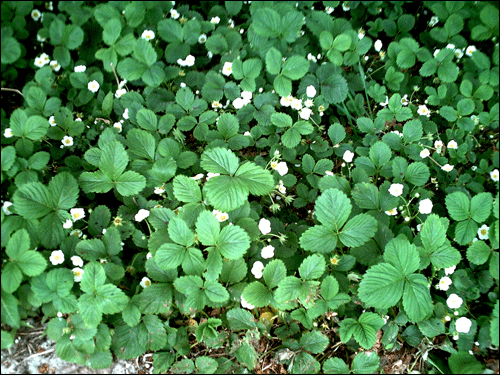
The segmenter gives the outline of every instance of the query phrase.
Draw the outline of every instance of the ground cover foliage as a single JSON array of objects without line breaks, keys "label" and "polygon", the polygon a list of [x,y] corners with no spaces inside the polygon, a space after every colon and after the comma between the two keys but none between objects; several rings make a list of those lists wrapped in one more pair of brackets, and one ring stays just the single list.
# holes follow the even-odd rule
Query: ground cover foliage
[{"label": "ground cover foliage", "polygon": [[[290,373],[376,373],[382,366],[374,345],[395,352],[404,345],[418,350],[419,370],[444,373],[487,372],[482,359],[498,349],[499,294],[498,131],[498,6],[488,2],[327,1],[323,2],[98,2],[3,2],[2,6],[2,241],[2,349],[9,347],[28,316],[42,315],[60,358],[95,368],[109,367],[114,356],[125,360],[153,351],[155,373],[253,371],[264,354],[259,349],[260,338],[279,340],[272,357]],[[195,344],[206,348],[195,358],[186,357]],[[344,348],[342,356],[324,355],[340,345]]]}]

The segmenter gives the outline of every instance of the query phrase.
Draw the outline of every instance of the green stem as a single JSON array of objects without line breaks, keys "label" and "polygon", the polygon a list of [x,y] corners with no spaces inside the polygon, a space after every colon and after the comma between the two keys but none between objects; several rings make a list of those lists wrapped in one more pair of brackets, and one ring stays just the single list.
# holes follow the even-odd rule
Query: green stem
[{"label": "green stem", "polygon": [[361,77],[363,84],[366,98],[367,102],[368,109],[370,114],[370,116],[373,120],[373,114],[371,110],[369,99],[366,86],[366,77],[360,61],[358,61],[359,68]]}]

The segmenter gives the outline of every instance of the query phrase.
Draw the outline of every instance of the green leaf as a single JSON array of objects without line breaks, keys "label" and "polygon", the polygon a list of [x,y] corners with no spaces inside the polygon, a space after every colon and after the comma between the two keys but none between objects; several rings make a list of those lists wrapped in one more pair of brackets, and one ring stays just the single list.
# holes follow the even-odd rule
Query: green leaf
[{"label": "green leaf", "polygon": [[438,215],[432,214],[427,217],[427,218],[422,227],[421,232],[421,237],[422,243],[425,249],[430,252],[434,251],[442,245],[446,240],[446,233],[445,229],[442,224]]},{"label": "green leaf", "polygon": [[448,268],[458,264],[462,258],[460,252],[456,249],[451,246],[448,241],[434,251],[432,253],[429,258],[433,265],[438,268]]},{"label": "green leaf", "polygon": [[86,293],[90,294],[98,290],[99,287],[105,283],[106,277],[104,269],[102,265],[96,262],[91,262],[84,266],[84,273],[81,280],[80,285],[81,289]]},{"label": "green leaf", "polygon": [[330,76],[325,80],[321,84],[321,93],[326,101],[332,104],[336,104],[342,102],[347,98],[348,92],[348,86],[347,82],[344,77],[338,74],[334,74]]},{"label": "green leaf", "polygon": [[321,225],[315,225],[315,226],[308,228],[301,236],[299,241],[302,248],[308,251],[323,253],[328,253],[334,251],[338,240],[338,236],[335,231],[328,227]]},{"label": "green leaf", "polygon": [[432,300],[428,286],[428,279],[423,275],[417,274],[406,275],[406,282],[404,287],[403,300],[403,306],[410,322],[419,322],[429,317],[433,310]]},{"label": "green leaf", "polygon": [[430,172],[428,167],[424,163],[420,162],[414,162],[409,165],[406,171],[404,179],[408,182],[416,186],[422,186],[426,184],[430,176]]},{"label": "green leaf", "polygon": [[295,299],[299,297],[300,289],[302,285],[302,281],[294,276],[287,276],[279,283],[278,288],[275,293],[275,297],[277,301],[281,302],[282,301],[290,301]]},{"label": "green leaf", "polygon": [[346,135],[345,129],[342,125],[338,123],[333,123],[328,129],[328,135],[334,146],[335,145],[340,144],[344,139]]},{"label": "green leaf", "polygon": [[275,38],[279,36],[281,32],[281,18],[279,14],[275,11],[269,8],[259,8],[253,13],[252,18],[253,18],[252,27],[255,33],[261,36],[271,38]]},{"label": "green leaf", "polygon": [[13,198],[13,203],[17,213],[27,219],[36,219],[44,216],[54,210],[53,205],[53,201],[47,188],[47,187],[39,182],[32,182],[21,185],[15,192]]},{"label": "green leaf", "polygon": [[14,163],[16,159],[16,152],[14,147],[12,146],[8,146],[1,149],[1,170],[3,171],[7,171],[11,168]]},{"label": "green leaf", "polygon": [[356,355],[352,363],[352,370],[353,374],[369,374],[377,372],[380,364],[380,360],[376,351],[370,352],[361,352]]},{"label": "green leaf", "polygon": [[102,152],[100,160],[99,165],[100,170],[108,177],[112,180],[115,180],[124,172],[129,160],[128,156],[123,146],[120,142],[116,141],[106,142],[102,148]]},{"label": "green leaf", "polygon": [[337,36],[336,36],[333,42],[332,47],[332,48],[337,50],[343,52],[349,49],[351,45],[352,41],[352,39],[350,35],[346,34],[341,34]]},{"label": "green leaf", "polygon": [[491,247],[487,245],[484,241],[480,240],[471,244],[467,250],[466,256],[469,261],[477,265],[480,265],[486,263],[492,253]]},{"label": "green leaf", "polygon": [[111,46],[116,42],[120,35],[122,29],[120,21],[117,19],[113,19],[109,20],[104,27],[103,32],[103,41],[109,46]]},{"label": "green leaf", "polygon": [[156,147],[155,140],[152,134],[144,130],[140,129],[130,129],[127,134],[127,143],[129,151],[135,156],[152,161],[156,160],[155,159],[155,151]]},{"label": "green leaf", "polygon": [[330,358],[325,361],[322,368],[323,369],[323,373],[328,374],[346,374],[350,373],[350,370],[346,363],[340,358],[336,357],[332,358]]},{"label": "green leaf", "polygon": [[288,57],[285,61],[283,65],[282,71],[282,75],[292,80],[297,80],[302,78],[306,74],[308,70],[310,65],[309,61],[302,56],[298,55],[293,55],[295,56]]},{"label": "green leaf", "polygon": [[300,340],[300,346],[306,350],[312,353],[317,354],[321,353],[325,350],[329,343],[328,337],[317,331],[311,331],[303,334]]},{"label": "green leaf", "polygon": [[133,171],[127,171],[117,178],[115,183],[118,193],[124,196],[128,196],[135,195],[141,192],[146,186],[146,178],[138,173]]},{"label": "green leaf", "polygon": [[267,51],[265,59],[267,71],[271,74],[276,75],[274,74],[279,74],[282,64],[282,55],[276,48],[272,47]]},{"label": "green leaf", "polygon": [[419,254],[415,245],[409,243],[408,239],[404,236],[401,235],[390,240],[385,247],[384,260],[394,266],[398,271],[398,275],[408,275],[414,272],[418,269],[420,261],[419,258]]},{"label": "green leaf", "polygon": [[267,286],[270,290],[279,285],[279,282],[286,277],[286,268],[284,263],[279,259],[274,259],[266,265],[262,273],[265,282]]},{"label": "green leaf", "polygon": [[214,173],[228,174],[233,175],[236,171],[238,167],[239,161],[238,157],[231,150],[223,149],[225,148],[216,147],[216,148],[205,150],[201,156],[200,166],[209,172]]},{"label": "green leaf", "polygon": [[497,300],[494,307],[492,315],[492,319],[490,327],[490,335],[493,346],[494,345],[498,346],[499,342],[499,301]]},{"label": "green leaf", "polygon": [[466,220],[458,223],[455,228],[455,238],[456,242],[462,245],[466,245],[470,243],[474,238],[477,234],[478,229],[478,225],[471,219]]},{"label": "green leaf", "polygon": [[184,247],[176,244],[170,243],[164,243],[158,248],[154,257],[156,263],[160,269],[165,270],[173,269],[177,267],[182,264],[186,257],[187,249]]},{"label": "green leaf", "polygon": [[273,125],[283,128],[287,127],[291,127],[293,123],[292,119],[289,115],[282,113],[273,113],[270,118]]},{"label": "green leaf", "polygon": [[80,176],[79,180],[81,188],[86,192],[96,192],[105,193],[112,189],[114,185],[110,178],[100,171],[95,172],[83,172]]},{"label": "green leaf", "polygon": [[240,166],[235,174],[237,178],[239,183],[244,185],[248,189],[251,194],[256,195],[265,195],[270,193],[274,188],[274,180],[272,175],[269,170],[267,170],[255,164],[250,162],[246,162]]},{"label": "green leaf", "polygon": [[19,306],[20,302],[10,293],[1,293],[1,312],[2,322],[9,325],[14,328],[20,328],[20,320],[18,304]]},{"label": "green leaf", "polygon": [[257,307],[263,307],[268,306],[270,302],[272,297],[272,293],[268,288],[258,281],[254,281],[246,286],[242,293],[242,297],[249,303]]},{"label": "green leaf", "polygon": [[490,215],[493,204],[493,199],[491,193],[483,192],[478,194],[471,199],[470,212],[471,218],[478,223],[482,223],[486,221]]},{"label": "green leaf", "polygon": [[285,97],[291,94],[292,88],[292,84],[291,80],[281,75],[279,75],[274,78],[273,86],[277,94],[281,96],[281,97]]},{"label": "green leaf", "polygon": [[445,203],[449,214],[453,219],[459,221],[466,220],[470,215],[470,203],[469,199],[465,193],[458,191],[452,193],[447,195],[445,199]]},{"label": "green leaf", "polygon": [[155,63],[157,59],[157,54],[153,47],[151,43],[145,39],[139,38],[136,42],[133,52],[134,57],[140,62],[145,64],[149,67]]},{"label": "green leaf", "polygon": [[319,36],[319,39],[321,47],[324,50],[328,50],[332,47],[333,43],[333,36],[329,31],[325,30],[323,30]]},{"label": "green leaf", "polygon": [[382,168],[385,164],[389,162],[392,152],[389,146],[383,142],[379,141],[370,147],[369,154],[370,158],[377,169]]},{"label": "green leaf", "polygon": [[213,301],[214,302],[221,303],[227,301],[229,297],[229,294],[222,284],[212,280],[207,280],[204,285],[205,293],[209,300]]},{"label": "green leaf", "polygon": [[340,324],[339,334],[342,342],[346,343],[353,336],[363,348],[370,349],[375,344],[376,338],[376,331],[382,327],[384,323],[384,321],[378,314],[366,312],[360,315],[359,322],[351,318],[344,319]]},{"label": "green leaf", "polygon": [[3,267],[1,275],[2,290],[7,293],[12,293],[16,291],[19,287],[22,281],[23,277],[20,267],[16,263],[18,262],[8,262],[5,267]]},{"label": "green leaf", "polygon": [[222,137],[226,140],[230,138],[238,133],[239,127],[238,119],[233,115],[229,113],[223,113],[218,119],[217,124],[217,128]]},{"label": "green leaf", "polygon": [[324,257],[319,254],[313,254],[304,259],[299,268],[299,274],[303,280],[310,280],[319,278],[324,272],[326,267],[326,263]]},{"label": "green leaf", "polygon": [[174,281],[174,285],[177,290],[182,293],[189,296],[194,294],[203,288],[203,280],[198,276],[181,276]]},{"label": "green leaf", "polygon": [[358,292],[361,300],[365,303],[376,308],[388,308],[396,305],[403,295],[404,281],[404,277],[393,265],[386,263],[381,263],[369,268],[365,274],[359,286]]},{"label": "green leaf", "polygon": [[467,352],[463,351],[457,351],[459,352],[452,353],[448,359],[448,364],[453,374],[481,374],[484,368],[482,364],[472,355]]},{"label": "green leaf", "polygon": [[346,221],[350,214],[352,206],[346,195],[341,191],[337,189],[326,189],[323,193],[316,201],[315,208],[316,216],[322,224],[335,230],[335,231],[339,231]]},{"label": "green leaf", "polygon": [[300,133],[294,128],[290,128],[285,131],[285,133],[281,136],[281,140],[284,146],[288,148],[293,148],[297,146],[300,142],[301,141],[301,137]]},{"label": "green leaf", "polygon": [[363,182],[355,185],[355,187],[352,191],[352,196],[359,208],[370,209],[380,209],[379,192],[376,186],[369,183]]},{"label": "green leaf", "polygon": [[408,143],[417,141],[421,139],[423,134],[422,124],[420,120],[419,119],[416,119],[406,122],[403,128],[403,136],[404,140]]},{"label": "green leaf", "polygon": [[194,233],[190,230],[185,221],[177,217],[174,217],[170,219],[168,226],[168,233],[171,239],[178,244],[182,245],[186,247],[190,247],[194,243],[195,239]]},{"label": "green leaf", "polygon": [[21,44],[14,38],[10,36],[6,36],[2,38],[1,49],[1,60],[3,64],[12,64],[20,58],[22,49],[21,48]]},{"label": "green leaf", "polygon": [[183,175],[177,175],[173,181],[173,191],[175,198],[182,202],[188,203],[199,202],[201,201],[201,192],[199,186],[197,182],[191,178],[187,177]]},{"label": "green leaf", "polygon": [[195,100],[194,95],[190,88],[186,87],[182,87],[177,91],[176,96],[176,102],[187,112],[192,108],[194,101]]},{"label": "green leaf", "polygon": [[221,255],[228,259],[237,259],[243,256],[246,252],[250,246],[250,238],[246,232],[241,227],[234,225],[224,227],[220,233],[219,238],[218,236],[216,247],[220,250]]},{"label": "green leaf", "polygon": [[227,319],[229,326],[231,330],[238,330],[251,329],[256,327],[256,323],[255,319],[251,313],[247,310],[240,308],[233,308],[227,312]]},{"label": "green leaf", "polygon": [[243,342],[243,344],[239,348],[235,350],[235,355],[237,360],[244,365],[250,370],[252,371],[256,365],[258,359],[258,355],[253,345],[252,345],[247,342]]},{"label": "green leaf", "polygon": [[203,188],[204,195],[214,207],[214,208],[223,212],[228,212],[236,209],[244,204],[249,194],[248,188],[242,180],[225,175],[221,175],[219,176],[211,177],[205,184]]},{"label": "green leaf", "polygon": [[354,217],[346,223],[342,230],[339,234],[339,238],[342,243],[346,246],[351,247],[357,247],[362,245],[368,241],[372,237],[373,237],[377,229],[377,223],[376,219],[368,214],[361,214]]},{"label": "green leaf", "polygon": [[220,225],[218,221],[215,216],[211,213],[207,211],[204,211],[200,213],[196,222],[196,232],[198,239],[203,245],[208,246],[213,246],[216,244],[220,231]]}]

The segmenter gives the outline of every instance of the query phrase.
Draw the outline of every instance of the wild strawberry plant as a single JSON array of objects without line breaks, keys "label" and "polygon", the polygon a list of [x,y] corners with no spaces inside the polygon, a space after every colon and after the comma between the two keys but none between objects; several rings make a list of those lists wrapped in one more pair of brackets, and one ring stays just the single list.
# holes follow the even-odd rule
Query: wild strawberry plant
[{"label": "wild strawberry plant", "polygon": [[[11,346],[17,331],[29,316],[42,315],[60,358],[99,369],[110,366],[113,353],[123,360],[154,352],[154,372],[234,372],[257,369],[259,339],[276,340],[274,360],[285,364],[290,372],[361,373],[381,370],[375,343],[390,352],[404,345],[418,348],[419,369],[455,373],[483,371],[482,358],[499,346],[498,88],[499,84],[498,7],[488,2],[245,2],[237,1],[198,3],[154,2],[2,2],[2,215],[2,349]],[[362,350],[348,363],[333,355],[341,343],[351,352]],[[205,352],[194,360],[186,356],[197,343]],[[210,348],[225,350],[225,357],[209,357]]]}]

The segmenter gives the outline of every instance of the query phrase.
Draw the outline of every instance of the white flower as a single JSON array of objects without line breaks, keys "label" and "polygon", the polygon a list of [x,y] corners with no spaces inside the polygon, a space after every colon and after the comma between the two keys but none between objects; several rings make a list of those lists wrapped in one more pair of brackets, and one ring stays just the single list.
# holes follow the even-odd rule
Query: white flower
[{"label": "white flower", "polygon": [[177,19],[181,16],[180,15],[177,11],[178,10],[172,9],[171,8],[170,13],[170,14],[173,19]]},{"label": "white flower", "polygon": [[258,227],[262,234],[267,234],[271,232],[271,223],[268,219],[262,218],[261,218],[259,222]]},{"label": "white flower", "polygon": [[309,119],[312,113],[312,110],[309,108],[302,108],[299,113],[299,115],[302,119],[306,120],[310,120]]},{"label": "white flower", "polygon": [[94,80],[88,83],[88,89],[94,93],[98,91],[100,86],[98,82],[95,80]]},{"label": "white flower", "polygon": [[50,262],[54,265],[62,264],[64,261],[64,253],[60,250],[54,250],[56,251],[52,251],[51,255],[49,258]]},{"label": "white flower", "polygon": [[230,76],[232,73],[232,62],[225,62],[223,67],[222,70],[222,74],[227,75],[225,76]]},{"label": "white flower", "polygon": [[195,57],[191,54],[187,56],[184,61],[185,61],[185,65],[188,66],[193,66],[195,62]]},{"label": "white flower", "polygon": [[456,47],[454,44],[448,44],[445,48],[454,50]]},{"label": "white flower", "polygon": [[6,128],[4,132],[4,137],[9,138],[13,136],[13,134],[11,128]]},{"label": "white flower", "polygon": [[406,94],[402,97],[401,102],[401,103],[403,106],[407,106],[409,103],[408,98],[408,94]]},{"label": "white flower", "polygon": [[79,65],[74,67],[74,72],[85,72],[86,70],[86,66],[84,65]]},{"label": "white flower", "polygon": [[72,269],[72,271],[74,275],[74,281],[76,282],[80,282],[84,273],[84,270],[82,268],[76,267]]},{"label": "white flower", "polygon": [[152,255],[149,251],[146,256],[146,259],[148,259],[152,257]]},{"label": "white flower", "polygon": [[251,136],[251,133],[249,131],[245,131],[243,135],[246,136]]},{"label": "white flower", "polygon": [[123,95],[127,93],[127,90],[125,89],[118,89],[117,91],[116,89],[115,96],[116,98],[120,98]]},{"label": "white flower", "polygon": [[281,97],[280,102],[281,105],[287,107],[289,107],[294,99],[293,96],[289,95],[286,97]]},{"label": "white flower", "polygon": [[274,252],[275,248],[271,245],[268,245],[261,250],[261,257],[265,259],[268,259],[274,257]]},{"label": "white flower", "polygon": [[493,181],[498,182],[499,180],[499,170],[497,169],[495,169],[490,172],[490,176]]},{"label": "white flower", "polygon": [[149,30],[144,30],[141,36],[141,38],[149,41],[155,38],[155,33],[153,31]]},{"label": "white flower", "polygon": [[255,278],[260,279],[262,276],[262,271],[264,268],[264,266],[262,262],[258,261],[256,261],[253,265],[251,272],[254,276]]},{"label": "white flower", "polygon": [[447,172],[451,172],[449,171],[453,170],[454,166],[449,164],[446,164],[442,166],[441,169]]},{"label": "white flower", "polygon": [[221,175],[218,173],[214,173],[208,172],[207,175],[206,180],[207,182],[210,178],[215,177]]},{"label": "white flower", "polygon": [[440,49],[436,49],[433,53],[433,56],[436,57],[440,51]]},{"label": "white flower", "polygon": [[157,194],[162,194],[166,191],[165,190],[163,186],[159,187],[155,187],[154,193]]},{"label": "white flower", "polygon": [[459,309],[463,302],[463,299],[456,294],[452,293],[448,298],[446,302],[449,308],[454,309]]},{"label": "white flower", "polygon": [[194,179],[192,180],[199,180],[203,178],[204,176],[204,174],[202,173],[200,173],[190,178]]},{"label": "white flower", "polygon": [[422,223],[418,223],[420,224],[417,224],[416,228],[418,232],[420,232],[423,224]]},{"label": "white flower", "polygon": [[237,98],[233,101],[233,105],[236,109],[240,109],[247,104],[248,104],[247,101],[242,98]]},{"label": "white flower", "polygon": [[249,102],[252,99],[253,95],[251,91],[242,91],[241,96],[243,99]]},{"label": "white flower", "polygon": [[343,160],[348,163],[352,162],[354,155],[354,153],[349,150],[346,150],[343,155]]},{"label": "white flower", "polygon": [[311,98],[314,98],[312,97],[316,96],[316,90],[314,86],[312,85],[311,85],[306,88],[306,95]]},{"label": "white flower", "polygon": [[483,224],[478,230],[478,235],[479,239],[484,240],[490,239],[489,238],[488,234],[489,230],[489,226],[488,226],[485,224]]},{"label": "white flower", "polygon": [[62,68],[61,67],[58,63],[58,62],[54,60],[50,62],[50,66],[52,69],[53,70],[57,72],[58,71]]},{"label": "white flower", "polygon": [[35,66],[40,68],[44,66],[45,64],[41,57],[36,57],[35,60],[34,64]]},{"label": "white flower", "polygon": [[421,158],[425,158],[429,156],[430,154],[430,153],[429,149],[426,148],[424,149],[420,152],[420,156]]},{"label": "white flower", "polygon": [[350,9],[348,2],[349,1],[346,1],[342,3],[342,9],[345,11],[349,11]]},{"label": "white flower", "polygon": [[432,16],[429,22],[429,26],[432,27],[436,25],[439,22],[439,18],[436,16]]},{"label": "white flower", "polygon": [[69,219],[68,220],[67,219],[63,225],[63,228],[66,229],[68,229],[72,227],[73,223],[73,221]]},{"label": "white flower", "polygon": [[418,114],[420,115],[424,115],[428,117],[430,117],[430,110],[424,105],[420,105],[417,111]]},{"label": "white flower", "polygon": [[207,35],[205,34],[201,34],[198,39],[198,43],[202,44],[206,42],[207,38]]},{"label": "white flower", "polygon": [[149,210],[144,209],[140,209],[136,215],[135,216],[135,221],[139,222],[143,220],[148,217],[150,213]]},{"label": "white flower", "polygon": [[419,212],[422,214],[430,214],[432,211],[433,204],[432,202],[428,197],[427,199],[421,200],[419,203]]},{"label": "white flower", "polygon": [[441,152],[441,150],[444,144],[441,140],[436,140],[434,143],[434,147],[436,148],[437,152]]},{"label": "white flower", "polygon": [[452,283],[452,280],[448,277],[446,276],[441,278],[437,287],[441,290],[443,291],[447,291]]},{"label": "white flower", "polygon": [[465,54],[468,56],[472,56],[472,53],[477,50],[475,46],[471,45],[466,48]]},{"label": "white flower", "polygon": [[275,167],[272,167],[282,176],[283,176],[288,173],[288,168],[286,162],[282,161],[284,162],[281,162],[277,163]]},{"label": "white flower", "polygon": [[216,217],[219,222],[223,222],[227,220],[228,220],[229,217],[227,213],[226,212],[222,212],[217,210],[213,210],[213,212],[212,212]]},{"label": "white flower", "polygon": [[307,59],[310,61],[312,61],[316,63],[317,62],[317,58],[313,55],[310,52],[307,56]]},{"label": "white flower", "polygon": [[122,123],[120,122],[115,122],[113,126],[115,128],[117,128],[119,133],[123,132],[122,131]]},{"label": "white flower", "polygon": [[381,103],[378,103],[381,105],[379,106],[383,106],[384,107],[388,105],[389,99],[387,95],[386,98],[385,102]]},{"label": "white flower", "polygon": [[64,146],[68,147],[73,145],[73,138],[69,136],[64,136],[61,142],[62,142],[63,146]]},{"label": "white flower", "polygon": [[129,119],[129,115],[128,112],[129,112],[128,108],[126,108],[123,113],[122,115],[124,119]]},{"label": "white flower", "polygon": [[59,311],[57,314],[57,317],[60,318],[63,316],[62,312]]},{"label": "white flower", "polygon": [[140,285],[144,288],[145,288],[151,285],[151,280],[147,277],[143,277],[140,283]]},{"label": "white flower", "polygon": [[325,175],[332,176],[334,176],[334,173],[331,171],[325,171]]},{"label": "white flower", "polygon": [[217,15],[216,17],[211,17],[213,18],[209,21],[214,24],[219,24],[220,20],[220,19]]},{"label": "white flower", "polygon": [[83,261],[81,257],[77,256],[73,256],[70,258],[73,265],[77,267],[83,267]]},{"label": "white flower", "polygon": [[404,185],[397,183],[395,184],[391,184],[389,191],[390,194],[396,197],[399,197],[403,192]]},{"label": "white flower", "polygon": [[310,106],[311,108],[314,104],[314,101],[311,99],[307,99],[304,101],[304,105],[309,108]]},{"label": "white flower", "polygon": [[455,266],[450,266],[452,267],[446,268],[444,270],[446,275],[450,275],[453,274],[456,268],[456,264]]},{"label": "white flower", "polygon": [[358,31],[358,37],[360,40],[365,36],[365,32],[361,27]]},{"label": "white flower", "polygon": [[457,149],[458,147],[457,142],[453,140],[450,140],[447,145],[448,148],[451,149]]},{"label": "white flower", "polygon": [[397,135],[401,138],[403,138],[403,134],[397,130],[392,131],[390,132],[393,133]]},{"label": "white flower", "polygon": [[6,216],[7,215],[11,215],[12,213],[9,209],[9,207],[13,205],[13,203],[8,201],[5,201],[3,205],[2,204],[2,209]]},{"label": "white flower", "polygon": [[471,320],[465,317],[460,317],[455,323],[455,327],[457,331],[457,332],[464,333],[468,333],[470,330],[472,324]]},{"label": "white flower", "polygon": [[250,310],[254,309],[255,307],[254,305],[250,304],[247,302],[246,301],[242,296],[241,298],[241,303],[242,307],[246,308]]},{"label": "white flower", "polygon": [[291,107],[296,110],[298,110],[302,109],[302,101],[301,99],[293,98],[291,103]]},{"label": "white flower", "polygon": [[387,211],[384,212],[389,216],[394,216],[398,214],[397,208],[392,208],[394,209],[391,209]]},{"label": "white flower", "polygon": [[70,210],[70,214],[74,222],[75,221],[79,220],[85,217],[85,212],[83,208],[73,208]]},{"label": "white flower", "polygon": [[42,43],[46,41],[46,38],[41,37],[38,33],[37,36],[37,40],[38,42],[42,42]]},{"label": "white flower", "polygon": [[286,187],[284,186],[282,181],[280,179],[280,186],[279,184],[278,189],[282,194],[286,194]]},{"label": "white flower", "polygon": [[463,49],[457,48],[454,52],[455,56],[457,59],[461,59],[462,58],[464,54]]},{"label": "white flower", "polygon": [[331,14],[334,10],[334,9],[333,7],[327,6],[325,9],[325,11],[327,14]]},{"label": "white flower", "polygon": [[54,126],[58,125],[56,124],[54,116],[52,116],[54,115],[50,116],[49,121],[48,119],[50,126]]},{"label": "white flower", "polygon": [[381,50],[383,45],[381,40],[377,40],[374,44],[374,47],[377,52],[381,52],[379,51]]},{"label": "white flower", "polygon": [[42,15],[41,12],[36,9],[33,9],[31,12],[31,17],[32,17],[34,21],[38,21]]}]

